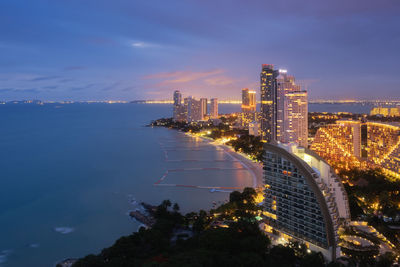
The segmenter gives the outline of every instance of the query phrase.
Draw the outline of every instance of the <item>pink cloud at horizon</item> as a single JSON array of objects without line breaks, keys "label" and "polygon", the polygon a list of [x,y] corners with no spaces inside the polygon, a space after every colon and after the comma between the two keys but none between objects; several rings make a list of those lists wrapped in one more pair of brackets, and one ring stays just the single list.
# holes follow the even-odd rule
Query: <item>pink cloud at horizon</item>
[{"label": "pink cloud at horizon", "polygon": [[214,97],[226,99],[239,99],[241,96],[241,89],[253,84],[248,78],[235,78],[228,75],[226,70],[220,69],[213,69],[215,70],[199,71],[193,71],[189,70],[169,72],[165,72],[150,74],[143,76],[142,79],[147,80],[156,80],[156,82],[147,84],[145,88],[152,88],[151,93],[147,94],[154,97],[155,95],[159,96],[172,95],[174,90],[180,90],[186,96],[191,95],[195,97],[205,97],[209,98]]}]

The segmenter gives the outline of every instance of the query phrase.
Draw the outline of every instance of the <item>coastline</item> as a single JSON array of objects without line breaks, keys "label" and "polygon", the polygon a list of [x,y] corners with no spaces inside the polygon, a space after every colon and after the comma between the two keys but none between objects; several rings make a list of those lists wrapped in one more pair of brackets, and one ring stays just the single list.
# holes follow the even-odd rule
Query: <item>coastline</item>
[{"label": "coastline", "polygon": [[208,143],[214,146],[222,149],[227,155],[233,159],[237,160],[240,164],[250,172],[253,178],[253,186],[254,188],[263,186],[262,165],[261,163],[255,162],[248,158],[245,154],[239,152],[235,152],[233,148],[229,146],[219,142],[213,139],[195,135],[186,132],[186,133],[180,132],[182,133],[189,136],[193,138],[199,138]]}]

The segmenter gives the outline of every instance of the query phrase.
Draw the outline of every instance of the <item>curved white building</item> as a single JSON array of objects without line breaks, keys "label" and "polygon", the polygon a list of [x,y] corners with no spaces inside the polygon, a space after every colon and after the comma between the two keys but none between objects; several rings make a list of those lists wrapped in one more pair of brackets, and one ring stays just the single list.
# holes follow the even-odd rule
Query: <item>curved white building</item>
[{"label": "curved white building", "polygon": [[265,187],[264,214],[269,225],[282,234],[307,244],[311,250],[320,251],[330,261],[340,256],[340,249],[338,245],[338,230],[340,225],[350,221],[350,214],[346,192],[340,180],[329,165],[320,157],[310,150],[294,145],[272,144],[265,144],[264,175]]}]

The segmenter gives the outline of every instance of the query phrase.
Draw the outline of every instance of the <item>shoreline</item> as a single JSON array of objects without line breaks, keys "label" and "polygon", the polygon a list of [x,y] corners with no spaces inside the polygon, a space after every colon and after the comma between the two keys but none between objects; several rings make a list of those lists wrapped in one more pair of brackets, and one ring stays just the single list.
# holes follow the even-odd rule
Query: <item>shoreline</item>
[{"label": "shoreline", "polygon": [[192,133],[177,131],[183,134],[187,135],[193,138],[199,138],[203,141],[216,147],[220,148],[230,157],[236,160],[245,168],[249,171],[253,178],[253,183],[252,188],[263,187],[262,163],[254,162],[245,155],[241,153],[237,152],[231,147],[222,143],[217,142],[216,140],[204,137],[191,134]]}]

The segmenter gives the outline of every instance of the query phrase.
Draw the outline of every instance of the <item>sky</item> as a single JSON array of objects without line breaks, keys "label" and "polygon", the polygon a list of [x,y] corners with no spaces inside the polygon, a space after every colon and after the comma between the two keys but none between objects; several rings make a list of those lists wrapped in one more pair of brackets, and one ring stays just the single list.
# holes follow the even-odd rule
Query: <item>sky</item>
[{"label": "sky", "polygon": [[76,100],[115,100],[170,99],[174,90],[179,90],[186,96],[228,99],[240,99],[241,88],[249,88],[259,91],[259,77],[262,64],[273,64],[278,68],[287,69],[308,92],[311,99],[400,99],[400,0],[274,0],[47,0],[0,0],[0,100],[40,99],[49,101]]}]

